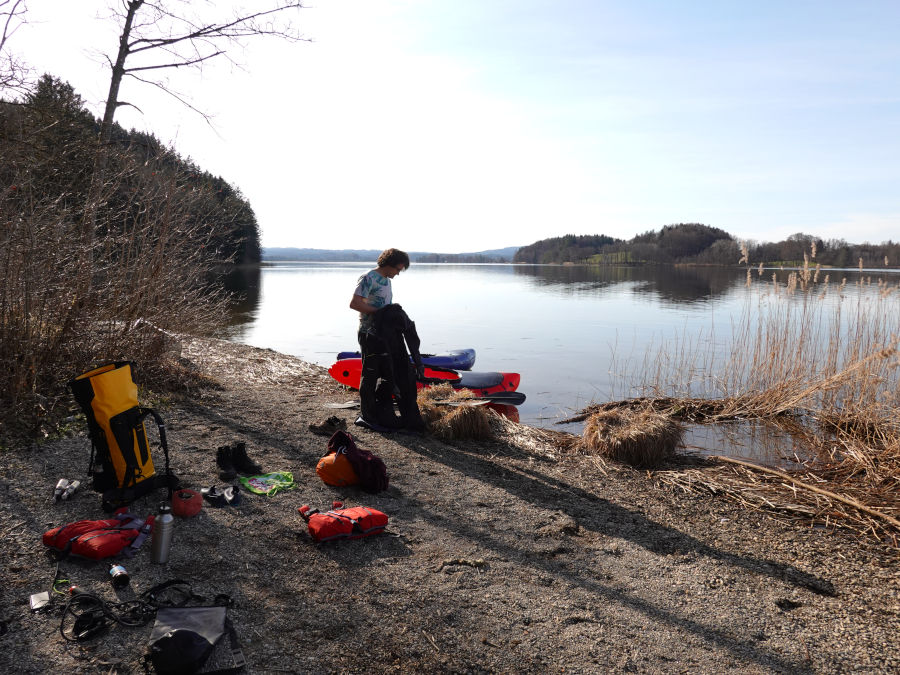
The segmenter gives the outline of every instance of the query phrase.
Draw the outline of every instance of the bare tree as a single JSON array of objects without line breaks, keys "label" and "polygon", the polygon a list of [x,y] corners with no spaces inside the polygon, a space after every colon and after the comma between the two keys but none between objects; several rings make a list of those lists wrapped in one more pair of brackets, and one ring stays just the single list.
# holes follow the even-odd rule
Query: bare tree
[{"label": "bare tree", "polygon": [[[218,10],[217,3],[210,0],[117,0],[116,18],[122,23],[116,58],[108,58],[111,72],[109,89],[99,135],[91,188],[83,217],[81,231],[84,252],[91,250],[97,224],[97,212],[101,199],[100,190],[106,182],[105,170],[116,110],[127,105],[138,108],[135,104],[120,99],[119,94],[122,81],[126,77],[157,87],[201,115],[207,116],[157,77],[162,71],[188,67],[199,67],[214,59],[223,59],[233,62],[228,50],[240,47],[246,39],[263,36],[295,42],[305,40],[285,17],[289,12],[302,10],[303,4],[296,0],[269,0],[267,7],[250,10],[235,9],[229,18],[208,18],[204,12]],[[85,260],[79,283],[83,290],[89,285],[89,261]]]},{"label": "bare tree", "polygon": [[[134,104],[118,99],[121,82],[126,76],[157,87],[205,117],[205,115],[167,85],[152,75],[162,70],[197,66],[219,57],[230,60],[229,49],[240,45],[244,39],[260,36],[276,37],[292,41],[304,40],[290,22],[281,20],[287,12],[302,9],[302,3],[292,0],[277,0],[267,8],[250,11],[237,10],[229,19],[208,19],[200,15],[196,0],[189,3],[185,0],[122,0],[117,15],[122,25],[118,50],[115,59],[109,59],[111,78],[101,129],[101,142],[108,142],[117,107]],[[205,8],[214,7],[213,3],[205,2]]]},{"label": "bare tree", "polygon": [[8,50],[8,41],[19,27],[24,23],[24,16],[27,10],[25,0],[0,0],[0,49],[0,90],[22,90],[28,69]]}]

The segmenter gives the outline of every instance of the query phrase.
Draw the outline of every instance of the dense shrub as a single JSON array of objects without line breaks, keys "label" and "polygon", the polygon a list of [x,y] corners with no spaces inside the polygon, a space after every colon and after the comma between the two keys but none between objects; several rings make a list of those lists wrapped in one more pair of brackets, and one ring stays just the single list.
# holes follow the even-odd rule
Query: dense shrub
[{"label": "dense shrub", "polygon": [[[109,147],[98,147],[95,121],[70,86],[45,75],[32,94],[19,103],[0,101],[0,390],[0,436],[41,429],[69,399],[64,384],[71,377],[99,362],[117,359],[138,360],[144,372],[158,370],[180,333],[209,334],[222,325],[227,306],[225,293],[215,281],[214,273],[237,261],[258,261],[259,245],[251,207],[225,181],[205,175],[147,135],[134,145],[123,135]],[[103,170],[98,169],[98,153],[103,153]]]}]

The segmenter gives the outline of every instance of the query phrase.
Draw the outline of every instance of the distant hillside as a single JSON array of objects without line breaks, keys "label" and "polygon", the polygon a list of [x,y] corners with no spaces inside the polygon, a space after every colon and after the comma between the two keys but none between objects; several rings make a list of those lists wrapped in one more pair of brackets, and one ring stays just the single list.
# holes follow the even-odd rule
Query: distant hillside
[{"label": "distant hillside", "polygon": [[736,263],[741,254],[734,255],[739,246],[728,233],[717,228],[692,223],[665,226],[659,231],[646,232],[626,241],[602,235],[567,236],[542,240],[520,249],[515,256],[514,261],[524,263],[551,263],[582,262],[618,264],[694,262],[717,243],[725,254],[722,258]]},{"label": "distant hillside", "polygon": [[[299,261],[322,262],[375,262],[382,251],[371,249],[339,249],[341,250],[285,247],[267,247],[262,250],[262,261]],[[426,252],[409,252],[411,262],[511,262],[519,247],[507,247],[500,249],[496,249],[470,253],[449,254]]]},{"label": "distant hillside", "polygon": [[460,254],[463,255],[481,255],[498,258],[505,258],[511,261],[516,253],[521,247],[519,246],[512,246],[510,247],[481,251],[476,253],[468,254]]},{"label": "distant hillside", "polygon": [[621,242],[622,241],[605,235],[564,235],[566,236],[540,240],[530,245],[522,247],[516,252],[513,261],[519,263],[533,263],[544,264],[583,261],[600,252],[607,246]]},{"label": "distant hillside", "polygon": [[262,261],[322,261],[326,262],[343,261],[375,261],[380,254],[381,250],[353,249],[344,249],[338,250],[306,248],[280,247],[265,247],[262,252]]},{"label": "distant hillside", "polygon": [[507,263],[512,261],[516,253],[520,247],[507,247],[502,249],[496,249],[477,252],[454,254],[448,254],[436,253],[411,255],[411,260],[424,263]]},{"label": "distant hillside", "polygon": [[740,241],[723,230],[698,223],[682,223],[665,226],[659,230],[646,232],[626,241],[603,235],[569,235],[541,240],[519,249],[512,260],[517,263],[559,264],[565,263],[614,264],[655,264],[664,263],[718,265],[770,265],[799,266],[804,264],[837,267],[896,268],[900,262],[900,243],[885,241],[880,244],[850,244],[843,240],[833,239],[827,240],[801,233],[795,234],[778,243]]}]

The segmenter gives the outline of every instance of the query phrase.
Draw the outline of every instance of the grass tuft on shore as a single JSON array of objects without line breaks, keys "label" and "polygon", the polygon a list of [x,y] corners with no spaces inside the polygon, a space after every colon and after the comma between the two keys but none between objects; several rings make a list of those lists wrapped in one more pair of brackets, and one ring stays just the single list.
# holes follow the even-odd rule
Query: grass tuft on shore
[{"label": "grass tuft on shore", "polygon": [[662,414],[649,407],[598,410],[590,415],[586,422],[580,447],[581,451],[642,468],[654,468],[674,453],[683,433],[683,429],[671,416]]},{"label": "grass tuft on shore", "polygon": [[465,390],[457,390],[448,384],[441,384],[420,390],[416,399],[428,432],[445,440],[485,440],[493,437],[491,422],[491,412],[483,406],[479,405],[472,392]]}]

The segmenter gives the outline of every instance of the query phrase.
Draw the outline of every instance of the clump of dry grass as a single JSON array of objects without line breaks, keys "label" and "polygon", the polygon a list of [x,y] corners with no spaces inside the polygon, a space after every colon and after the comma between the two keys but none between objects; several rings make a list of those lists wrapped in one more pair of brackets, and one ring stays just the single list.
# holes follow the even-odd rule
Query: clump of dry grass
[{"label": "clump of dry grass", "polygon": [[453,389],[449,384],[442,384],[420,390],[417,397],[418,406],[429,433],[446,440],[485,440],[493,437],[491,418],[492,414],[486,407],[476,404],[474,395],[470,391]]},{"label": "clump of dry grass", "polygon": [[648,468],[656,466],[666,458],[672,455],[683,434],[683,428],[671,416],[659,413],[648,406],[637,408],[600,409],[587,418],[580,447],[586,454],[596,454],[606,458],[627,463],[633,466]]},{"label": "clump of dry grass", "polygon": [[[491,422],[495,437],[502,438],[504,442],[527,453],[554,459],[578,450],[582,438],[571,433],[529,426],[509,419],[501,414],[495,414],[491,411]],[[603,470],[602,458],[598,457],[601,471]]]},{"label": "clump of dry grass", "polygon": [[[654,472],[655,481],[689,492],[718,495],[734,500],[746,508],[766,511],[781,519],[796,520],[829,530],[842,529],[895,549],[900,548],[900,501],[897,497],[897,464],[900,452],[895,448],[863,456],[849,456],[834,466],[822,468],[805,467],[801,470],[786,472],[726,457],[714,457],[715,463],[703,467]],[[858,471],[862,465],[868,466],[873,475]]]}]

